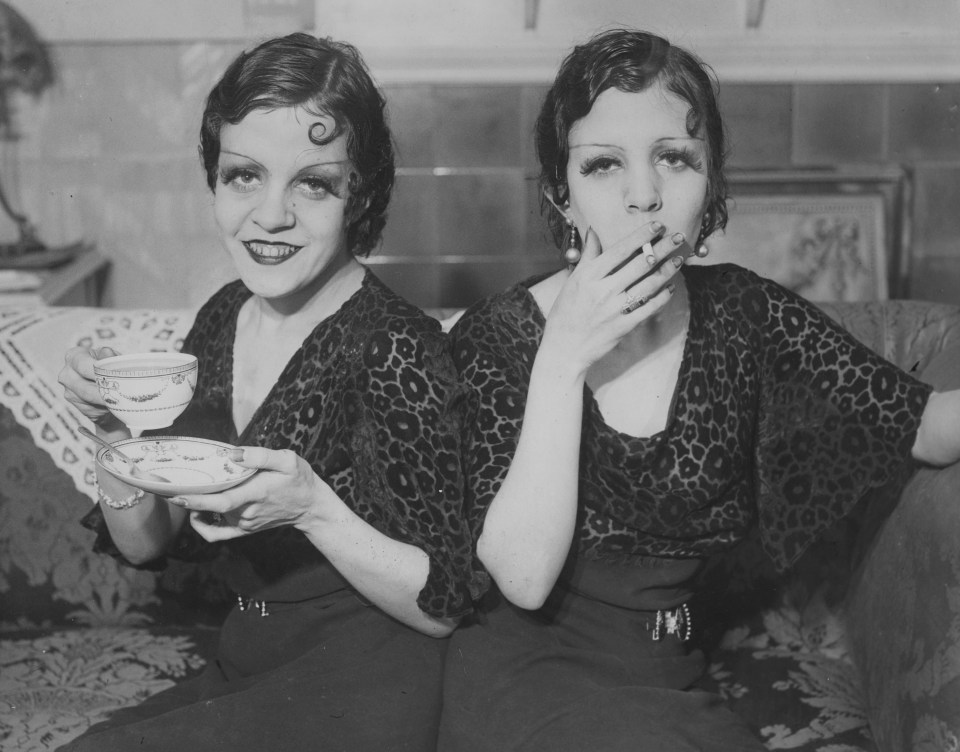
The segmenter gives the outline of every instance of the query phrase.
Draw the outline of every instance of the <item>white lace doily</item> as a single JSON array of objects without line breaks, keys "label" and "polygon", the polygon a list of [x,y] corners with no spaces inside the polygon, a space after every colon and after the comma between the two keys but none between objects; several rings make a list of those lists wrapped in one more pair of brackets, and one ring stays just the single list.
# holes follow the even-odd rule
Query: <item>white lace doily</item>
[{"label": "white lace doily", "polygon": [[95,348],[108,346],[121,353],[179,349],[195,315],[187,311],[144,311],[40,306],[31,308],[0,307],[0,403],[10,409],[18,423],[29,430],[37,446],[47,452],[58,467],[72,477],[78,489],[95,499],[92,444],[78,433],[77,427],[82,424],[90,427],[89,421],[63,399],[63,391],[57,379],[67,349],[76,345]]}]

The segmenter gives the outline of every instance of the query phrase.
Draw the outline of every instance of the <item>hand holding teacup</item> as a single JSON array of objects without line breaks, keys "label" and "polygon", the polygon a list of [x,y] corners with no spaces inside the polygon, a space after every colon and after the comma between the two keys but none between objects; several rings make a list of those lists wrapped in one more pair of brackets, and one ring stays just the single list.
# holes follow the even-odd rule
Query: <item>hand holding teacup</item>
[{"label": "hand holding teacup", "polygon": [[154,352],[111,356],[98,360],[93,364],[98,390],[106,408],[137,437],[143,430],[164,428],[171,425],[190,403],[197,383],[198,363],[196,356],[177,352]]},{"label": "hand holding teacup", "polygon": [[197,361],[195,356],[173,352],[161,352],[119,355],[110,348],[92,349],[77,347],[67,351],[64,367],[59,374],[59,381],[63,385],[66,399],[95,424],[103,426],[105,416],[112,415],[129,429],[132,435],[138,436],[143,430],[166,428],[185,410],[193,396],[197,378]]}]

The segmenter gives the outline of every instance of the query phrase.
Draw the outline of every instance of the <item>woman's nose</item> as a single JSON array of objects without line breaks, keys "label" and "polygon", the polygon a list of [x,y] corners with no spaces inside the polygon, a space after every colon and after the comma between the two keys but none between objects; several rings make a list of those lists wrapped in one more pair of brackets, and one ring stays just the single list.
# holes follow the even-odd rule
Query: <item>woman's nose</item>
[{"label": "woman's nose", "polygon": [[275,232],[294,225],[295,220],[292,201],[285,191],[277,190],[273,191],[269,190],[263,193],[260,201],[253,211],[252,218],[255,223],[265,230]]},{"label": "woman's nose", "polygon": [[625,208],[631,212],[642,212],[647,213],[659,210],[662,206],[662,200],[660,190],[656,176],[652,171],[634,171],[628,178],[624,189],[624,200]]}]

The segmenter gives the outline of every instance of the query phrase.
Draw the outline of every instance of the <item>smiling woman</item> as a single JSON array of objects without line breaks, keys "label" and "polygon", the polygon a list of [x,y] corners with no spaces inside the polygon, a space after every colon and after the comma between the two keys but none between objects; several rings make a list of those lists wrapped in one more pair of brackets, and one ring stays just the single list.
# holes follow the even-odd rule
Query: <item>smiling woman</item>
[{"label": "smiling woman", "polygon": [[[317,117],[302,107],[254,111],[238,123],[223,126],[215,196],[215,216],[226,247],[247,287],[266,299],[305,295],[309,297],[336,275],[362,276],[362,269],[349,252],[346,239],[348,184],[353,169],[347,153],[345,134],[325,143],[316,143],[310,135],[317,131],[333,130],[330,116]],[[283,277],[273,271],[262,267],[283,267]]]},{"label": "smiling woman", "polygon": [[[348,205],[356,175],[347,148],[347,138],[332,117],[298,106],[250,112],[237,124],[226,123],[220,131],[220,152],[216,174],[214,209],[221,238],[245,287],[255,295],[240,310],[237,331],[243,342],[234,354],[234,418],[239,428],[246,424],[280,376],[288,357],[263,358],[264,341],[295,346],[307,336],[317,313],[331,314],[360,288],[365,272],[347,245]],[[305,318],[298,313],[305,309],[312,313]]]},{"label": "smiling woman", "polygon": [[[228,557],[227,579],[239,602],[224,623],[218,653],[203,675],[117,714],[67,747],[72,750],[183,749],[433,749],[439,714],[443,640],[471,604],[470,543],[460,523],[462,494],[458,430],[461,392],[437,322],[394,294],[356,260],[378,243],[393,182],[393,151],[382,98],[355,49],[343,43],[296,34],[266,42],[235,59],[209,95],[201,129],[201,153],[223,246],[239,276],[205,303],[182,347],[200,361],[195,397],[164,440],[143,445],[164,452],[192,437],[213,441],[251,478],[214,493],[156,487],[146,494],[98,466],[101,504],[84,521],[98,532],[97,547],[137,565],[160,566],[165,558]],[[112,441],[129,438],[129,430],[109,414],[92,380],[94,363],[112,351],[71,349],[61,378],[68,398],[97,425],[99,435]]]}]

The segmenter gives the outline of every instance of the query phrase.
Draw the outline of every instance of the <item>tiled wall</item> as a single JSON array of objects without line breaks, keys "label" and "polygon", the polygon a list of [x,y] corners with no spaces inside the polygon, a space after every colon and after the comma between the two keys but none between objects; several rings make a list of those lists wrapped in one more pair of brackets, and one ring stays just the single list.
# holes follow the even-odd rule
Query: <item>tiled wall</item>
[{"label": "tiled wall", "polygon": [[[18,159],[23,203],[49,245],[87,238],[114,260],[108,298],[114,306],[195,307],[230,276],[229,263],[215,237],[207,192],[196,154],[197,125],[205,91],[239,47],[234,44],[160,43],[143,45],[108,44],[60,45],[55,50],[62,76],[56,90],[20,107],[24,136]],[[553,267],[559,255],[546,238],[533,178],[532,126],[544,85],[388,85],[387,94],[398,144],[400,170],[383,247],[373,258],[385,278],[419,305],[461,306],[522,276]],[[960,303],[960,82],[868,84],[753,84],[723,82],[722,98],[731,136],[733,167],[777,167],[899,162],[910,168],[914,178],[912,272],[908,291],[912,297]]]},{"label": "tiled wall", "polygon": [[722,100],[731,134],[733,166],[813,166],[890,163],[901,164],[911,172],[913,181],[911,272],[907,285],[909,297],[960,304],[960,81],[942,83],[748,85],[731,83],[722,87]]}]

